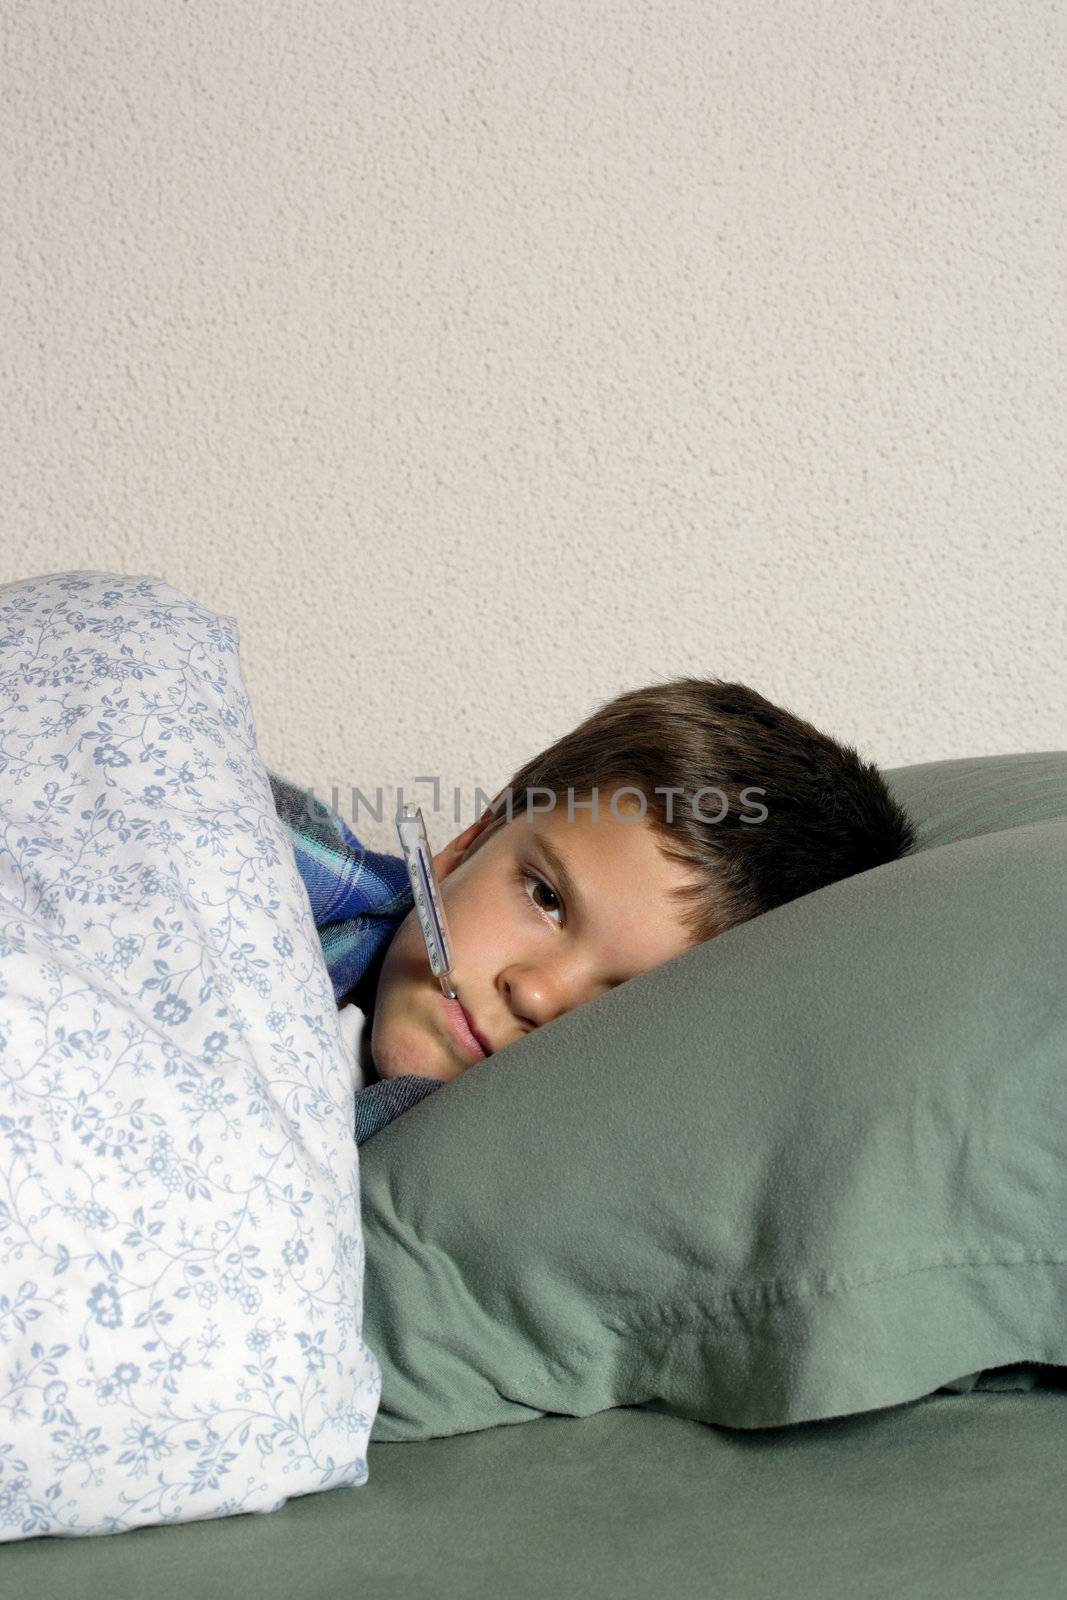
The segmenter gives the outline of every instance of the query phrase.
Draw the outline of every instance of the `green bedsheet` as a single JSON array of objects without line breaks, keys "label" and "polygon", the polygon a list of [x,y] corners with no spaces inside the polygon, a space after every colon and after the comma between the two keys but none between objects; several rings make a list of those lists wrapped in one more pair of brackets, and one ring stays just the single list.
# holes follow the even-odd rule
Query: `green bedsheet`
[{"label": "green bedsheet", "polygon": [[300,1498],[267,1517],[250,1515],[94,1538],[33,1540],[0,1547],[0,1594],[13,1600],[216,1600],[498,1600],[648,1600],[653,1597],[747,1600],[782,1595],[815,1599],[1048,1600],[1067,1594],[1067,1389],[1058,1384],[1024,1392],[941,1394],[879,1412],[767,1430],[734,1431],[627,1407],[585,1418],[557,1417],[417,1443],[370,1443],[368,1484]]}]

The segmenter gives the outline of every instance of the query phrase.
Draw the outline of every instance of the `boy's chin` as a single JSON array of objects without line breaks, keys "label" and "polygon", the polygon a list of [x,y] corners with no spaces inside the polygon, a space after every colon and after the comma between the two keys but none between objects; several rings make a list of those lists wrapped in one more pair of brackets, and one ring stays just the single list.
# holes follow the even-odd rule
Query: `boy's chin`
[{"label": "boy's chin", "polygon": [[395,1044],[387,1038],[378,1042],[378,1049],[372,1049],[371,1058],[374,1069],[380,1079],[387,1080],[403,1076],[415,1076],[439,1079],[445,1075],[445,1063],[440,1046],[433,1040],[409,1025]]}]

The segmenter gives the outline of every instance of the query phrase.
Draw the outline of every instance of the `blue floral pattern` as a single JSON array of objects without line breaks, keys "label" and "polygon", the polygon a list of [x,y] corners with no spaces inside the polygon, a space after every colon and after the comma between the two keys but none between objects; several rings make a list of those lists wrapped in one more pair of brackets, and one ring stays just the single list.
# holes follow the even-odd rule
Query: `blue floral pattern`
[{"label": "blue floral pattern", "polygon": [[288,1497],[368,1481],[366,1450],[380,1398],[381,1368],[361,1338],[364,1259],[351,1081],[332,988],[304,886],[277,816],[240,667],[237,619],[213,613],[159,579],[82,571],[44,575],[0,587],[0,1542],[42,1535],[93,1535],[280,1507]]}]

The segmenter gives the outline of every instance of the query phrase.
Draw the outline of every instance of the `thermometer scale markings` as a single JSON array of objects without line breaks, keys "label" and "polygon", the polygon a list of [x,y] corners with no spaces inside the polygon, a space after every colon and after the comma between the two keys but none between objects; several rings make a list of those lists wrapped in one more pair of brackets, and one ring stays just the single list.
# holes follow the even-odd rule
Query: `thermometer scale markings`
[{"label": "thermometer scale markings", "polygon": [[422,882],[423,893],[433,919],[433,928],[437,949],[434,953],[436,958],[433,968],[436,974],[439,964],[443,963],[444,951],[444,941],[436,903],[436,899],[427,875],[423,855],[420,848],[417,855],[418,868]]},{"label": "thermometer scale markings", "polygon": [[401,808],[396,817],[396,825],[406,864],[415,907],[431,971],[440,982],[446,998],[456,999],[455,986],[449,975],[453,959],[443,907],[440,902],[434,866],[420,809],[409,805]]}]

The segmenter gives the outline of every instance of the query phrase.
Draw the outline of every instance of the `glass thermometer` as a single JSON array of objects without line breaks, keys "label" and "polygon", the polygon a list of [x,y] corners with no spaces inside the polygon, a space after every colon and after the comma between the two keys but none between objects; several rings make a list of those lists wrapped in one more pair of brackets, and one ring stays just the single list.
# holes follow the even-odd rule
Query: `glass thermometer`
[{"label": "glass thermometer", "polygon": [[458,999],[451,975],[453,956],[437,878],[429,848],[421,808],[408,804],[398,811],[395,821],[411,884],[414,902],[432,970],[439,980],[444,996],[449,999]]}]

